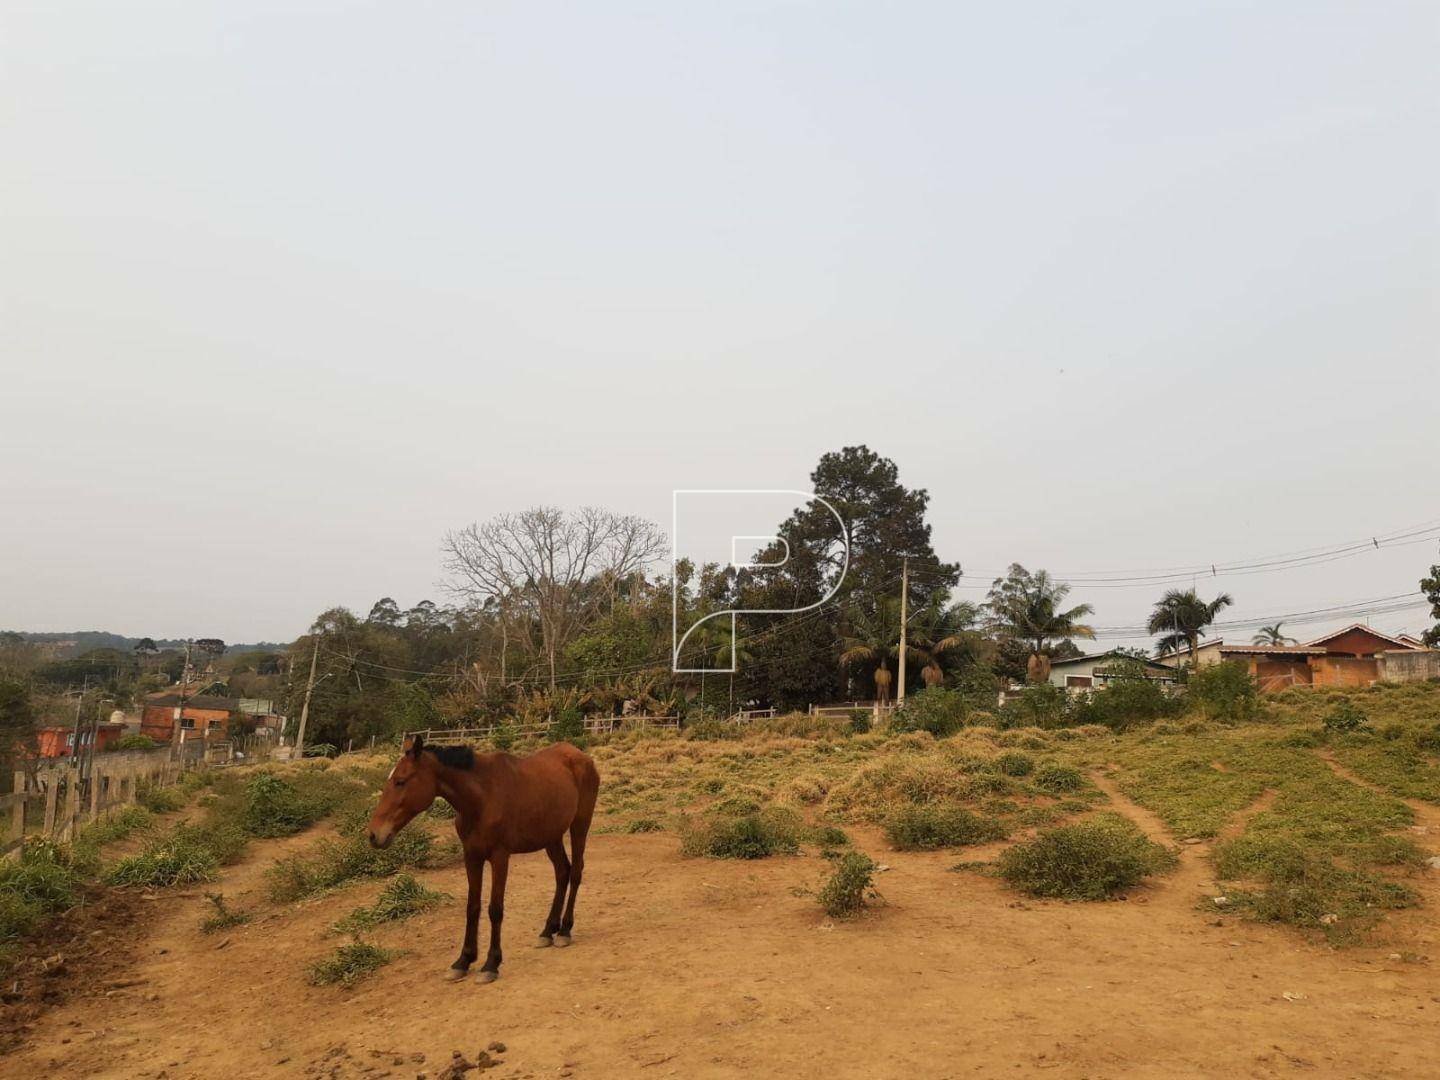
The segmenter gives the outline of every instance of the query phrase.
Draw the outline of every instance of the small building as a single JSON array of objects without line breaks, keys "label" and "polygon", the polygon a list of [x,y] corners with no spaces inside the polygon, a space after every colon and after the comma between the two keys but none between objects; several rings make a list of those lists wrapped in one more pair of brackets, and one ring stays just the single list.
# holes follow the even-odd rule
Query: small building
[{"label": "small building", "polygon": [[1217,639],[1212,641],[1202,642],[1192,657],[1192,652],[1189,647],[1164,653],[1156,658],[1158,663],[1172,669],[1187,666],[1203,668],[1222,662],[1221,650],[1224,644],[1223,639]]},{"label": "small building", "polygon": [[[228,734],[231,715],[235,712],[235,703],[232,699],[208,695],[198,695],[185,698],[183,711],[179,718],[180,729],[186,739],[199,736],[210,737],[223,737]],[[170,743],[173,736],[177,711],[181,704],[180,695],[172,691],[146,696],[139,732],[159,743]]]},{"label": "small building", "polygon": [[1052,685],[1079,692],[1105,686],[1117,678],[1133,677],[1135,663],[1143,665],[1144,678],[1166,684],[1173,684],[1178,676],[1172,667],[1153,660],[1140,660],[1118,650],[1110,650],[1103,653],[1051,661],[1049,681]]},{"label": "small building", "polygon": [[[64,758],[73,756],[76,752],[76,732],[73,724],[53,724],[43,726],[37,729],[38,756],[42,758]],[[93,728],[86,728],[80,732],[79,744],[82,750],[94,739],[96,752],[104,752],[125,735],[125,723],[104,722]]]},{"label": "small building", "polygon": [[1287,646],[1244,646],[1224,647],[1219,651],[1223,659],[1244,663],[1262,692],[1273,692],[1299,685],[1323,687],[1364,687],[1386,679],[1404,680],[1425,675],[1410,675],[1430,670],[1429,662],[1408,661],[1409,655],[1432,652],[1408,639],[1383,634],[1359,622],[1322,636],[1303,645]]}]

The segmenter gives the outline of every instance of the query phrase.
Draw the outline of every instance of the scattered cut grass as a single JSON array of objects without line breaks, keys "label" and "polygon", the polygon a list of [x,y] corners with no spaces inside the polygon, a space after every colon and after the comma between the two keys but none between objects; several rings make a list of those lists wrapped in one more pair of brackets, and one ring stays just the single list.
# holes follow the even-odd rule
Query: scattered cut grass
[{"label": "scattered cut grass", "polygon": [[396,951],[379,947],[372,944],[357,940],[338,947],[330,954],[311,965],[309,974],[311,985],[339,985],[349,988],[387,964],[400,954]]},{"label": "scattered cut grass", "polygon": [[381,924],[400,921],[433,909],[449,898],[446,894],[428,888],[409,873],[401,873],[388,882],[372,904],[354,909],[350,914],[333,924],[332,931],[339,933],[356,933],[373,929]]},{"label": "scattered cut grass", "polygon": [[288,902],[316,895],[355,881],[388,876],[406,868],[422,869],[444,865],[460,854],[458,844],[452,841],[448,844],[437,843],[433,835],[423,829],[412,826],[400,832],[385,850],[375,850],[359,832],[317,841],[306,851],[279,860],[266,871],[268,896],[276,902]]},{"label": "scattered cut grass", "polygon": [[206,893],[206,897],[215,912],[203,920],[200,927],[202,933],[210,934],[248,923],[254,916],[248,913],[234,911],[229,908],[222,893]]},{"label": "scattered cut grass", "polygon": [[180,824],[170,831],[149,841],[141,851],[114,864],[104,874],[104,883],[114,886],[142,886],[158,888],[213,880],[220,867],[234,861],[244,849],[246,842],[245,834],[233,826]]},{"label": "scattered cut grass", "polygon": [[1176,854],[1146,838],[1134,824],[1118,814],[1102,813],[1091,819],[1042,831],[1033,839],[1008,848],[998,859],[998,872],[1008,883],[1033,896],[1082,900],[1104,900],[1140,883],[1146,876],[1171,868],[1177,862]]}]

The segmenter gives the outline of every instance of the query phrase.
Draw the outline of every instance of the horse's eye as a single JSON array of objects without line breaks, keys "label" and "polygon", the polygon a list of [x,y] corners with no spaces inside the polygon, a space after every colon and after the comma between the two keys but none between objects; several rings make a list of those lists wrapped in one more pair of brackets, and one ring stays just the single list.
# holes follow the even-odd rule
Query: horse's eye
[{"label": "horse's eye", "polygon": [[407,781],[404,779],[397,778],[393,781],[396,787],[403,787]]}]

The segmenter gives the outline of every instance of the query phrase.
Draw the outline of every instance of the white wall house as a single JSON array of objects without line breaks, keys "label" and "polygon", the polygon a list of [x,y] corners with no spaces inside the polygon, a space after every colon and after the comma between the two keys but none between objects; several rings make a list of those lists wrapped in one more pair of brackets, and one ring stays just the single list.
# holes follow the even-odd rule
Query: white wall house
[{"label": "white wall house", "polygon": [[[1052,660],[1049,681],[1052,685],[1078,692],[1106,686],[1114,676],[1113,671],[1117,661],[1124,661],[1132,659],[1113,650],[1102,653],[1063,660]],[[1174,669],[1148,659],[1144,661],[1146,677],[1166,684],[1175,682],[1176,674]]]}]

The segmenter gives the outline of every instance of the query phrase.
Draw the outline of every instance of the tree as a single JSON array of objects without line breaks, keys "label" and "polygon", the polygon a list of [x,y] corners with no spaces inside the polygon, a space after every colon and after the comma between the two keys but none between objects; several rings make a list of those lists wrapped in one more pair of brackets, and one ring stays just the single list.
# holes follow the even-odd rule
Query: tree
[{"label": "tree", "polygon": [[1421,580],[1420,584],[1423,592],[1431,604],[1431,617],[1436,620],[1436,625],[1425,632],[1423,638],[1425,645],[1433,647],[1440,647],[1440,565],[1433,565],[1430,569],[1429,576]]},{"label": "tree", "polygon": [[1093,613],[1093,606],[1084,603],[1062,611],[1062,606],[1071,589],[1067,583],[1054,581],[1044,569],[1032,573],[1016,562],[1011,565],[1006,577],[994,579],[987,598],[992,629],[1001,634],[1025,643],[1030,647],[1026,677],[1032,682],[1045,682],[1049,675],[1048,642],[1077,637],[1094,639],[1094,630],[1080,621]]},{"label": "tree", "polygon": [[947,664],[963,659],[976,660],[982,648],[980,637],[972,629],[979,617],[978,605],[962,601],[946,609],[937,597],[916,613],[907,636],[907,661],[913,661],[918,665],[921,679],[927,689],[939,687],[944,681]]},{"label": "tree", "polygon": [[31,693],[26,684],[18,679],[0,677],[0,759],[12,759],[27,753],[34,739],[36,711]]},{"label": "tree", "polygon": [[218,657],[225,652],[226,646],[225,641],[215,638],[202,638],[194,641],[194,649],[213,658]]},{"label": "tree", "polygon": [[[812,491],[832,505],[845,523],[848,544],[848,568],[831,602],[842,618],[829,617],[804,615],[745,620],[744,628],[754,660],[744,668],[745,696],[779,707],[803,707],[808,703],[833,699],[844,691],[844,668],[824,663],[824,658],[846,650],[845,637],[854,637],[860,623],[884,621],[883,605],[898,599],[902,565],[909,556],[912,609],[923,608],[935,594],[944,594],[960,577],[959,565],[941,562],[932,547],[930,526],[925,519],[929,498],[927,490],[906,488],[899,480],[897,464],[860,444],[822,455],[810,478]],[[735,585],[742,608],[798,609],[820,601],[835,587],[847,553],[833,514],[820,501],[811,501],[780,524],[776,534],[782,539],[759,553],[758,563],[779,563],[789,553],[784,565],[742,571]]]},{"label": "tree", "polygon": [[640,518],[589,506],[573,513],[543,505],[517,514],[504,514],[447,534],[442,544],[451,588],[474,605],[498,600],[520,624],[519,640],[537,652],[548,672],[551,689],[555,687],[558,656],[604,609],[619,581],[648,569],[663,552],[667,538],[655,525]]},{"label": "tree", "polygon": [[1224,592],[1208,603],[1201,599],[1195,590],[1168,590],[1156,605],[1148,622],[1148,633],[1162,635],[1157,643],[1157,653],[1179,652],[1182,646],[1188,646],[1192,665],[1198,664],[1199,639],[1205,635],[1205,628],[1214,622],[1219,612],[1233,604],[1233,599]]},{"label": "tree", "polygon": [[889,664],[890,659],[898,655],[899,641],[899,623],[898,602],[883,597],[873,611],[859,610],[849,621],[848,631],[842,640],[839,661],[841,669],[873,665],[870,675],[873,682],[876,700],[883,704],[889,700],[893,677]]},{"label": "tree", "polygon": [[1275,624],[1261,627],[1259,631],[1252,637],[1252,644],[1257,645],[1281,646],[1297,643],[1295,638],[1282,634],[1283,622],[1278,622]]}]

